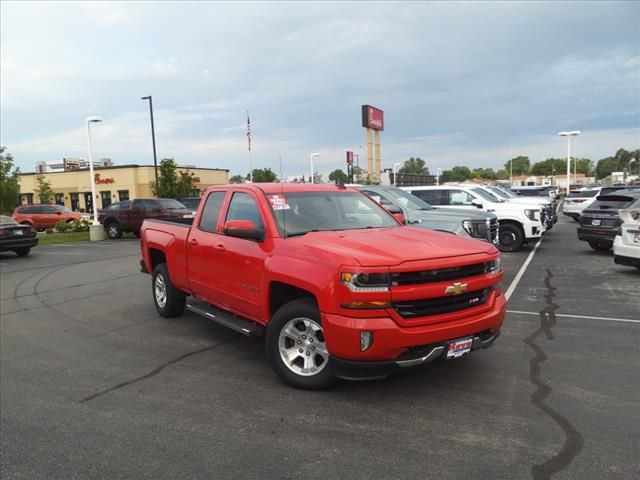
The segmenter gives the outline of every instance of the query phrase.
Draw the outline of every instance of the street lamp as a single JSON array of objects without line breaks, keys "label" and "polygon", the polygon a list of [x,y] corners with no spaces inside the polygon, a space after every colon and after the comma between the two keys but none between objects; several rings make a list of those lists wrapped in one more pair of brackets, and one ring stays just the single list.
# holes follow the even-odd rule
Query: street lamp
[{"label": "street lamp", "polygon": [[102,227],[98,221],[96,203],[96,191],[92,155],[92,148],[90,130],[90,123],[97,123],[102,121],[102,117],[92,116],[86,118],[86,128],[87,134],[88,154],[91,190],[91,195],[92,199],[91,204],[93,212],[93,221],[90,227],[90,241],[103,240],[103,231]]},{"label": "street lamp", "polygon": [[578,131],[565,131],[557,133],[559,136],[563,136],[567,137],[568,141],[567,160],[567,185],[566,194],[568,195],[570,187],[570,167],[571,159],[570,161],[571,149],[571,137],[579,135],[582,132]]},{"label": "street lamp", "polygon": [[313,159],[314,157],[318,157],[321,155],[318,153],[312,153],[310,156],[311,175],[311,182],[312,184],[315,183],[314,180],[314,172]]},{"label": "street lamp", "polygon": [[152,137],[153,151],[154,159],[155,187],[157,192],[158,186],[158,180],[157,161],[154,126],[153,108],[152,105],[152,97],[150,94],[149,96],[141,97],[141,100],[149,100],[150,113],[151,125]]},{"label": "street lamp", "polygon": [[442,168],[437,168],[436,171],[436,178],[437,186],[439,186],[439,178],[441,174],[442,170]]},{"label": "street lamp", "polygon": [[394,187],[397,187],[397,181],[396,177],[397,173],[396,166],[401,165],[403,164],[401,163],[393,163],[393,175]]}]

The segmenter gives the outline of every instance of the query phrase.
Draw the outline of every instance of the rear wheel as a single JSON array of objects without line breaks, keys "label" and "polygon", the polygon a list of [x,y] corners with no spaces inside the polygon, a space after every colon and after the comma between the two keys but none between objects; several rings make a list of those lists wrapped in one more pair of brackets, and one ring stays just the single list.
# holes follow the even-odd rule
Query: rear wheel
[{"label": "rear wheel", "polygon": [[266,348],[267,356],[275,373],[286,383],[297,388],[312,390],[322,389],[331,386],[337,380],[333,372],[328,351],[326,346],[319,312],[314,302],[309,299],[298,299],[283,305],[274,315],[267,331],[266,342]]},{"label": "rear wheel", "polygon": [[152,290],[155,307],[160,315],[164,317],[173,317],[181,315],[184,311],[186,300],[186,295],[172,284],[166,263],[161,263],[155,267],[152,278]]},{"label": "rear wheel", "polygon": [[499,250],[503,252],[513,252],[518,250],[522,245],[524,241],[524,236],[520,228],[512,224],[501,224],[499,228]]},{"label": "rear wheel", "polygon": [[117,239],[121,238],[123,234],[122,230],[120,226],[117,222],[110,222],[105,227],[107,235],[110,239]]},{"label": "rear wheel", "polygon": [[14,250],[14,252],[18,255],[16,256],[22,257],[27,256],[30,252],[30,247],[24,247]]},{"label": "rear wheel", "polygon": [[612,244],[610,242],[602,241],[589,241],[589,244],[592,249],[596,251],[601,251],[605,252],[610,250],[612,248]]}]

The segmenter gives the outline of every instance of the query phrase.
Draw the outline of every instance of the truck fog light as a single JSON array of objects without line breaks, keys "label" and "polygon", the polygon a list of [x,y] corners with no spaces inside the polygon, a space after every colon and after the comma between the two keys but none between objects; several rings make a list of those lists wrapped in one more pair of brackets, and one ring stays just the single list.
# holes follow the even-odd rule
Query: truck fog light
[{"label": "truck fog light", "polygon": [[361,331],[360,334],[360,351],[364,352],[365,351],[369,348],[373,342],[373,332],[367,331]]}]

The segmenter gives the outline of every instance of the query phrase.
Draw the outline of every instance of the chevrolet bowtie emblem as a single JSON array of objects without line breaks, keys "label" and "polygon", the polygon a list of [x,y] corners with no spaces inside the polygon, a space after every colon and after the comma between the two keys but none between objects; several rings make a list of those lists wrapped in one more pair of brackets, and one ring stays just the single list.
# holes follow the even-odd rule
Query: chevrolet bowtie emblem
[{"label": "chevrolet bowtie emblem", "polygon": [[445,288],[445,294],[448,295],[458,295],[463,293],[467,290],[468,284],[464,283],[457,282],[451,285],[450,285]]}]

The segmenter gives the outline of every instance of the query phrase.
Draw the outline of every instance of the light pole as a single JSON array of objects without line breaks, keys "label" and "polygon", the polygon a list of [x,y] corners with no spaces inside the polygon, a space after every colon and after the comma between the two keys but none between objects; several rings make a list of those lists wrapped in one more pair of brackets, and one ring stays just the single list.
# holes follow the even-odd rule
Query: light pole
[{"label": "light pole", "polygon": [[[629,175],[632,175],[632,170],[631,166],[632,164],[637,162],[637,158],[632,158],[629,162],[629,166],[628,164],[629,169],[628,171]],[[640,167],[639,170],[639,175],[640,173]]]},{"label": "light pole", "polygon": [[579,135],[582,132],[578,131],[565,131],[557,133],[559,136],[563,136],[567,137],[568,141],[567,152],[567,183],[566,194],[568,195],[570,188],[570,175],[571,171],[570,170],[571,162],[570,157],[571,159],[571,137]]},{"label": "light pole", "polygon": [[510,181],[511,185],[510,188],[513,188],[513,145],[511,141],[510,144]]},{"label": "light pole", "polygon": [[397,173],[396,166],[401,165],[403,164],[401,163],[393,163],[393,168],[392,166],[393,172],[393,181],[394,187],[397,187],[397,181],[396,177]]},{"label": "light pole", "polygon": [[311,177],[311,182],[312,184],[315,183],[314,180],[314,172],[313,159],[314,157],[318,157],[321,155],[318,153],[312,153],[310,156]]},{"label": "light pole", "polygon": [[436,171],[436,178],[437,186],[439,186],[439,178],[441,174],[442,170],[442,168],[437,168]]},{"label": "light pole", "polygon": [[158,178],[157,163],[156,146],[155,139],[154,122],[152,102],[152,97],[150,94],[149,96],[141,97],[141,100],[149,100],[150,115],[152,136],[152,140],[154,160],[155,185],[156,192],[158,188]]},{"label": "light pole", "polygon": [[96,203],[96,191],[92,155],[92,148],[90,130],[90,123],[97,123],[102,121],[102,117],[92,116],[86,118],[86,128],[87,134],[88,154],[89,166],[91,190],[92,201],[91,202],[93,213],[93,221],[90,227],[90,240],[92,241],[103,240],[103,229],[98,221]]}]

